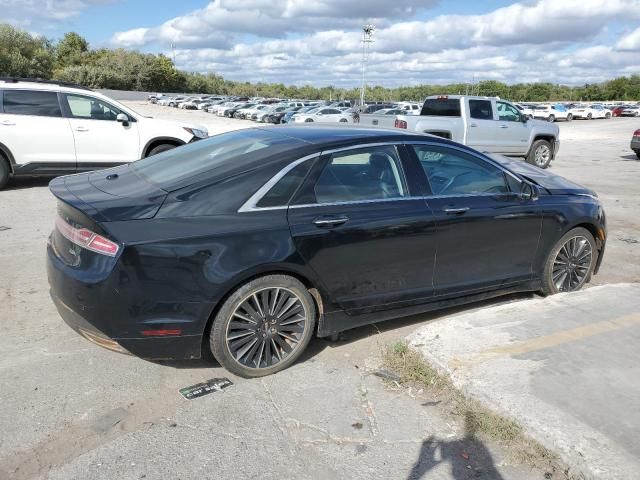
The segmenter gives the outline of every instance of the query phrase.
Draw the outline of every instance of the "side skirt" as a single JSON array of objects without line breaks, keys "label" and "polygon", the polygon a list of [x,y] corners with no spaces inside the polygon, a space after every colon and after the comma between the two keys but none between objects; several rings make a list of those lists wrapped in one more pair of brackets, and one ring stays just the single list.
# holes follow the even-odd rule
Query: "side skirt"
[{"label": "side skirt", "polygon": [[532,281],[508,288],[443,300],[438,300],[418,305],[397,309],[381,311],[354,316],[349,315],[343,311],[325,312],[321,317],[319,321],[317,337],[325,337],[354,328],[387,320],[400,318],[456,306],[468,304],[515,293],[533,292],[541,289],[540,281]]}]

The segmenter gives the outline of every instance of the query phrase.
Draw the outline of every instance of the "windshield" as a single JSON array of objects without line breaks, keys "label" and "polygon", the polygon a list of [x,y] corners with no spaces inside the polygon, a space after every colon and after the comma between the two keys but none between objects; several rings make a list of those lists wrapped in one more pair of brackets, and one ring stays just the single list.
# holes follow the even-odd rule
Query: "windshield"
[{"label": "windshield", "polygon": [[219,135],[136,161],[131,164],[133,169],[144,178],[166,190],[170,191],[172,186],[188,178],[197,178],[200,174],[208,173],[224,167],[231,163],[241,162],[248,157],[249,153],[260,151],[289,141],[286,137],[258,129],[245,129]]}]

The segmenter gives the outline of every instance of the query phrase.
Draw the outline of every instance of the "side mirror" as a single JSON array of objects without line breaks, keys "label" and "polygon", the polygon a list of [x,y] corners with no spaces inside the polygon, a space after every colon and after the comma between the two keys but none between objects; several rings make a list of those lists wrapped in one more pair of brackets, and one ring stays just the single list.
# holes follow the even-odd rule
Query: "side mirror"
[{"label": "side mirror", "polygon": [[123,126],[125,127],[129,126],[129,118],[123,113],[119,113],[116,118],[116,121],[122,123]]},{"label": "side mirror", "polygon": [[519,197],[524,200],[529,200],[536,201],[539,197],[539,193],[537,187],[527,182],[523,181],[520,186]]},{"label": "side mirror", "polygon": [[527,123],[529,119],[529,116],[525,114],[521,113],[520,115],[520,119],[522,123]]}]

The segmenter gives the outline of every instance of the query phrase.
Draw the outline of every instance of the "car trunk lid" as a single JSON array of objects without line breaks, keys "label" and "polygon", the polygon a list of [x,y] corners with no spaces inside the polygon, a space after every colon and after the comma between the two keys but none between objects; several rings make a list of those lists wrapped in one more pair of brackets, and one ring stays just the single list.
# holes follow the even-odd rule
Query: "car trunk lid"
[{"label": "car trunk lid", "polygon": [[99,222],[145,219],[151,218],[156,214],[168,193],[138,175],[128,164],[113,168],[56,178],[49,185],[51,192],[60,200],[81,211]]}]

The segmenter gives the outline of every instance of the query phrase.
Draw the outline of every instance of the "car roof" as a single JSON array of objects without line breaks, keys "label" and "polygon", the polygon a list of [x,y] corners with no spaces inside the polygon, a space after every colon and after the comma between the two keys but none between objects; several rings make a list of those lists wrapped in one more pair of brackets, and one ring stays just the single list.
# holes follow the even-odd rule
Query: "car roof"
[{"label": "car roof", "polygon": [[405,141],[414,138],[423,140],[427,137],[433,140],[446,142],[443,138],[417,134],[416,132],[394,129],[361,126],[357,125],[304,125],[286,124],[269,127],[255,127],[260,129],[275,133],[310,144],[319,145],[347,144],[361,140],[377,139],[381,141]]}]

